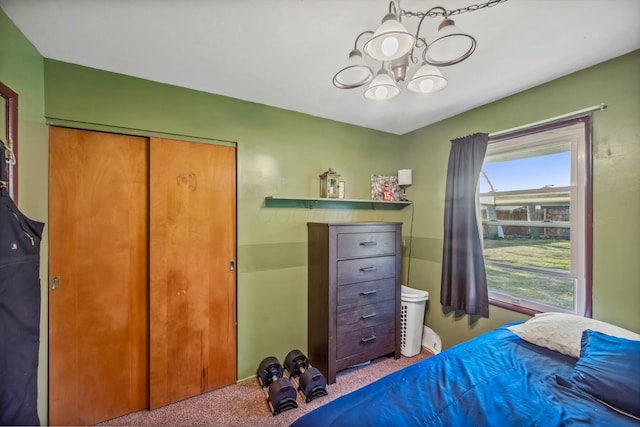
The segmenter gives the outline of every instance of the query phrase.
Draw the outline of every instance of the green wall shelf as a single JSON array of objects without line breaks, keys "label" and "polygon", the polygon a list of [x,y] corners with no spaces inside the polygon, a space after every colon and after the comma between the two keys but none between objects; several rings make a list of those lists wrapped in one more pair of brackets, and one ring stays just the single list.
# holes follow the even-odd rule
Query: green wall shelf
[{"label": "green wall shelf", "polygon": [[304,208],[311,209],[315,208],[326,209],[347,209],[398,210],[402,209],[410,205],[411,201],[386,201],[353,199],[340,199],[318,198],[286,197],[280,197],[266,196],[264,208]]}]

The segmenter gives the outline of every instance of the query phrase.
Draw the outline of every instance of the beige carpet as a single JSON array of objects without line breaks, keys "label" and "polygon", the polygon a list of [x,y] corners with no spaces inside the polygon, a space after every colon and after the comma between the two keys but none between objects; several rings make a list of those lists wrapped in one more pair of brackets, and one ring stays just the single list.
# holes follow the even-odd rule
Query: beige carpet
[{"label": "beige carpet", "polygon": [[235,427],[276,426],[287,426],[306,413],[340,396],[370,383],[390,373],[430,356],[429,352],[423,349],[419,355],[410,358],[402,357],[396,360],[391,357],[375,359],[371,363],[361,366],[347,369],[338,373],[336,383],[327,386],[328,396],[320,397],[309,403],[305,403],[304,399],[298,394],[298,407],[284,412],[276,416],[272,415],[264,394],[259,385],[257,378],[245,381],[151,411],[147,410],[137,412],[98,424],[105,426],[226,426]]}]

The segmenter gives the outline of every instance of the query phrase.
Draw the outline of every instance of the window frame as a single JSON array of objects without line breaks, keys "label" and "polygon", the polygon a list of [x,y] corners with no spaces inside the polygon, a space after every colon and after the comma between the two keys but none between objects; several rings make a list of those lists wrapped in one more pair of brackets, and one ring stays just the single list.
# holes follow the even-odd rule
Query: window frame
[{"label": "window frame", "polygon": [[[567,311],[588,317],[592,317],[592,283],[593,273],[592,269],[593,249],[593,178],[592,173],[593,167],[592,138],[593,132],[592,118],[591,114],[537,126],[518,131],[503,134],[489,139],[489,144],[493,144],[513,140],[521,140],[515,145],[527,146],[521,141],[526,137],[542,134],[559,129],[560,135],[574,125],[583,125],[578,148],[577,158],[571,157],[572,166],[571,171],[572,176],[571,181],[575,182],[574,174],[578,172],[572,162],[583,162],[584,185],[582,199],[577,201],[583,206],[584,215],[579,230],[575,230],[571,227],[571,241],[580,240],[577,244],[582,246],[583,258],[583,270],[584,284],[581,290],[576,289],[576,311]],[[489,291],[489,304],[509,310],[529,315],[534,315],[541,312],[549,311],[550,306],[543,304],[532,304],[532,307],[527,307],[508,301],[492,298],[492,294],[500,294]],[[481,228],[482,220],[480,214],[479,191],[478,185],[478,220]],[[555,137],[551,133],[544,141],[549,141]],[[573,202],[575,189],[572,189],[571,196]],[[582,234],[578,237],[573,233]],[[572,249],[572,263],[574,262]]]}]

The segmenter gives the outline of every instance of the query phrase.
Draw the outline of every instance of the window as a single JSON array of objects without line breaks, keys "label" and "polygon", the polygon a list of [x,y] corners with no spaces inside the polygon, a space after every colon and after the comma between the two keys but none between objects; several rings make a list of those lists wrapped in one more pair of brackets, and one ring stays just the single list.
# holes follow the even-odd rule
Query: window
[{"label": "window", "polygon": [[591,302],[591,196],[591,181],[590,118],[585,117],[562,123],[530,130],[524,135],[512,135],[489,141],[479,185],[479,202],[490,303],[526,313],[561,311],[590,316]]}]

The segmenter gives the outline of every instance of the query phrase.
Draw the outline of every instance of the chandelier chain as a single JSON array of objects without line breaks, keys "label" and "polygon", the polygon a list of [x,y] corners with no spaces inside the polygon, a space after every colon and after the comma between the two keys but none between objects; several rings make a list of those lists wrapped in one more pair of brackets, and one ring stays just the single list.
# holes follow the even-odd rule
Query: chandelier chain
[{"label": "chandelier chain", "polygon": [[447,17],[462,14],[468,12],[472,12],[483,9],[493,7],[508,0],[491,0],[487,2],[480,4],[473,4],[465,7],[452,10],[447,10],[446,13],[441,11],[433,11],[426,13],[422,12],[418,12],[406,11],[400,8],[399,15],[401,16],[422,18],[426,16],[431,17],[437,17],[441,16],[446,18]]}]

